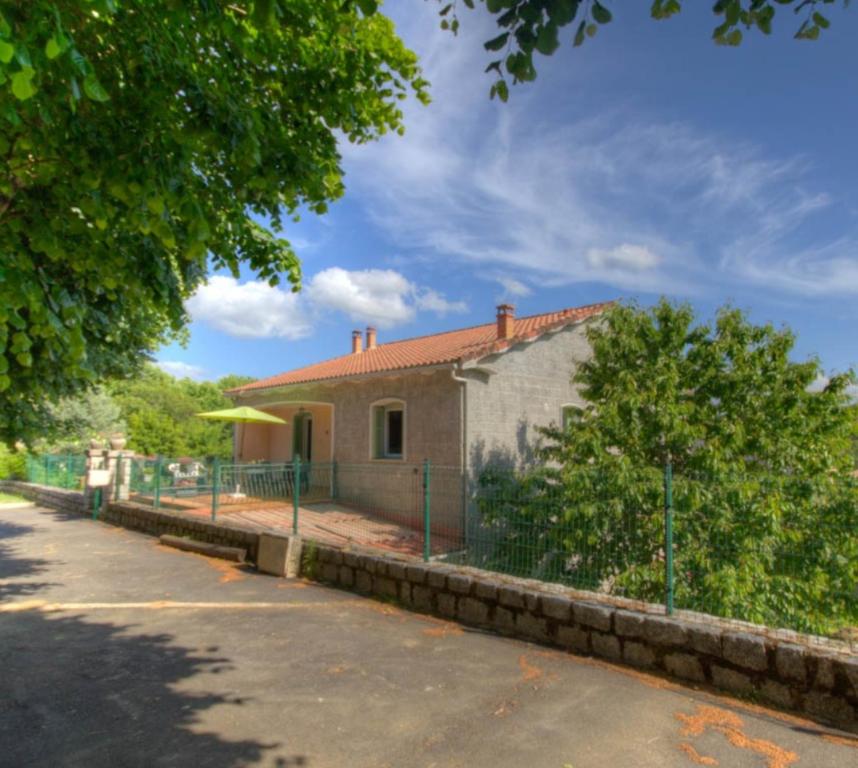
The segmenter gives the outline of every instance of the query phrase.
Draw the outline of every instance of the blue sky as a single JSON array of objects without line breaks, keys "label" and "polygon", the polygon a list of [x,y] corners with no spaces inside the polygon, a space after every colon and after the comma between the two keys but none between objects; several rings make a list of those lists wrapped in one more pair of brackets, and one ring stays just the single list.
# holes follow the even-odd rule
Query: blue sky
[{"label": "blue sky", "polygon": [[513,88],[508,104],[489,101],[483,41],[495,35],[488,13],[461,8],[459,37],[439,31],[436,2],[396,0],[383,6],[408,44],[420,55],[433,98],[432,105],[406,104],[406,136],[390,135],[369,146],[342,145],[347,193],[324,217],[307,216],[285,229],[303,262],[304,290],[297,295],[252,281],[215,274],[189,303],[192,319],[190,343],[162,348],[156,357],[167,371],[197,378],[215,378],[231,372],[263,377],[348,352],[352,329],[375,324],[380,342],[492,321],[496,303],[510,300],[522,315],[620,297],[650,304],[661,295],[692,302],[704,318],[726,301],[747,310],[754,321],[790,325],[798,335],[796,358],[818,355],[829,374],[858,365],[858,152],[855,145],[858,86],[856,81],[858,9],[831,9],[832,27],[815,43],[792,40],[798,22],[789,9],[780,9],[770,39],[751,32],[739,49],[717,47],[709,41],[714,22],[707,3],[686,2],[682,14],[667,22],[649,21],[646,2],[612,5],[616,20],[580,49],[572,49],[567,30],[562,48],[551,58],[538,57],[539,76],[534,83]]}]

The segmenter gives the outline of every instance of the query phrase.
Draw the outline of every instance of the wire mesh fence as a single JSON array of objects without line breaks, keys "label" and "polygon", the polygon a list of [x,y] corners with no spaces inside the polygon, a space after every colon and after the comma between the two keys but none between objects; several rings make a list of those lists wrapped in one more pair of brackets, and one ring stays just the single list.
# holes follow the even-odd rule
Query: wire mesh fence
[{"label": "wire mesh fence", "polygon": [[[314,462],[231,464],[190,459],[123,457],[115,477],[114,497],[217,519],[228,516],[259,528],[272,528],[332,542],[381,548],[663,605],[668,613],[674,608],[810,633],[858,640],[858,479],[832,475],[812,479],[770,474],[704,476],[661,469],[539,469],[522,474],[492,467],[472,476],[458,468],[430,464]],[[27,468],[29,481],[80,488],[86,460],[78,456],[31,457]]]},{"label": "wire mesh fence", "polygon": [[86,471],[86,455],[69,454],[47,454],[39,456],[27,456],[26,463],[26,476],[28,482],[66,489],[78,490],[83,488]]}]

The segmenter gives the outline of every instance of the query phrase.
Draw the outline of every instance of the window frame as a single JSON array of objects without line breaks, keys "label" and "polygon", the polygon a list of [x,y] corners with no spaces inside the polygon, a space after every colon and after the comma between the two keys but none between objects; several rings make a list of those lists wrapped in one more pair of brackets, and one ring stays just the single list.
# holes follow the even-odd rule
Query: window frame
[{"label": "window frame", "polygon": [[583,407],[575,403],[567,403],[560,406],[560,424],[561,428],[564,432],[567,430],[570,418],[567,416],[567,412],[575,413],[579,419],[584,410]]},{"label": "window frame", "polygon": [[[404,462],[406,458],[407,416],[407,408],[406,401],[401,398],[384,398],[370,404],[369,413],[369,458],[373,461]],[[402,429],[401,439],[402,449],[400,454],[389,454],[389,420],[387,415],[392,412],[401,412]],[[383,409],[383,425],[380,436],[381,445],[376,445],[378,434],[376,428],[376,414],[378,409]]]}]

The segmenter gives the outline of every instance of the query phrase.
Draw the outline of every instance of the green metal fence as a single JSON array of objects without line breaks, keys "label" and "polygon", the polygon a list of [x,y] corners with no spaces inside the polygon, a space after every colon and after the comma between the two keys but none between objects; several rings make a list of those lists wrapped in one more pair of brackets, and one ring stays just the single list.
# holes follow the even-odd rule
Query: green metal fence
[{"label": "green metal fence", "polygon": [[465,545],[456,560],[473,566],[639,600],[663,603],[668,614],[676,608],[816,634],[852,637],[858,628],[858,484],[850,478],[830,476],[809,480],[785,476],[753,475],[714,477],[677,473],[669,466],[659,470],[607,473],[588,469],[521,476],[506,471],[488,470],[480,474],[474,488]]},{"label": "green metal fence", "polygon": [[26,476],[28,482],[41,484],[59,488],[79,490],[83,488],[86,471],[86,455],[69,454],[47,454],[39,456],[27,456],[26,463]]},{"label": "green metal fence", "polygon": [[336,543],[377,547],[664,605],[667,614],[680,609],[823,635],[844,635],[858,627],[858,481],[832,475],[811,481],[778,475],[700,476],[670,468],[542,471],[520,473],[491,467],[470,477],[459,468],[431,464],[302,462],[239,464],[161,458],[133,459],[117,479],[117,495],[125,482],[130,499],[215,519],[233,515],[257,526],[277,528]]}]

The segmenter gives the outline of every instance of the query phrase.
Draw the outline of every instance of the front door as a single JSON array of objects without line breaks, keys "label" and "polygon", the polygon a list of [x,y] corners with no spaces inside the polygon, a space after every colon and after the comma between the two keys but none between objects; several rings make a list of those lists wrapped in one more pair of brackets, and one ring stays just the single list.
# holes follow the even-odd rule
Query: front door
[{"label": "front door", "polygon": [[301,412],[295,415],[293,423],[293,455],[298,455],[305,462],[312,462],[312,451],[313,423],[312,414],[305,412]]}]

